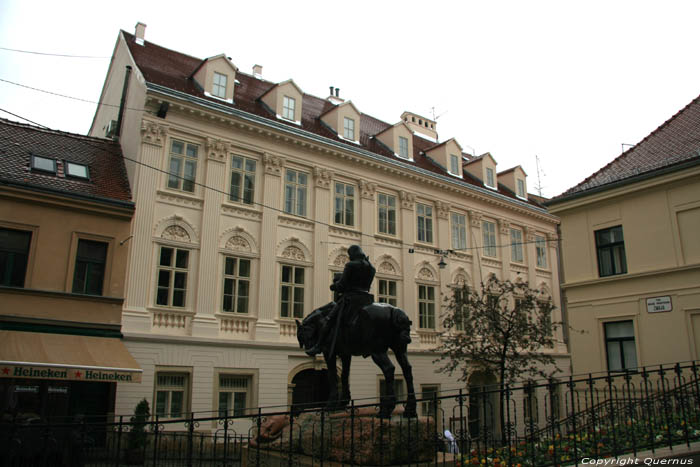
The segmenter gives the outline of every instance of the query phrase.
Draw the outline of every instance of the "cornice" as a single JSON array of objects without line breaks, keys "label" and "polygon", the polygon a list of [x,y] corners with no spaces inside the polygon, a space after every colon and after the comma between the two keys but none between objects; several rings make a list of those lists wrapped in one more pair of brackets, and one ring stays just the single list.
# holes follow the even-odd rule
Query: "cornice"
[{"label": "cornice", "polygon": [[370,168],[413,180],[423,184],[470,197],[478,201],[497,207],[527,215],[548,223],[558,224],[559,220],[544,209],[535,207],[522,201],[509,198],[496,192],[479,187],[408,164],[387,158],[364,149],[323,137],[300,128],[296,128],[246,112],[152,83],[147,83],[147,93],[156,94],[164,97],[147,96],[147,101],[163,102],[163,97],[177,100],[177,102],[167,101],[171,103],[170,111],[178,111],[192,117],[200,117],[212,122],[220,123],[275,140],[295,145],[327,155],[331,155],[358,163]]}]

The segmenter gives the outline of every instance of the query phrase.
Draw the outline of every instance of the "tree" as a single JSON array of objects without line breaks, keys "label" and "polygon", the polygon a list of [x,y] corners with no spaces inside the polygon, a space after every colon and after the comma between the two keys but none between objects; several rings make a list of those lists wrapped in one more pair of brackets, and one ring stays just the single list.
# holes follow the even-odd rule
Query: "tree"
[{"label": "tree", "polygon": [[443,320],[442,344],[438,349],[442,356],[434,361],[443,365],[438,370],[449,374],[460,373],[459,379],[466,382],[472,373],[480,371],[497,375],[500,389],[500,415],[502,439],[505,439],[506,429],[503,418],[504,394],[505,386],[520,381],[525,377],[535,377],[550,378],[560,370],[551,354],[542,351],[554,347],[556,332],[560,324],[552,321],[553,306],[549,297],[521,282],[502,281],[491,275],[478,292],[465,286],[456,290],[452,297],[448,298]]}]

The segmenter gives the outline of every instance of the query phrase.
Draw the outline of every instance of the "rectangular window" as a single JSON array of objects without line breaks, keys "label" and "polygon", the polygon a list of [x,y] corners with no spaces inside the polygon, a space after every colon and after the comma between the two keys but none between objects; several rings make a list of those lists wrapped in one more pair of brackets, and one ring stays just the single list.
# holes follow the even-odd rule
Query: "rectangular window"
[{"label": "rectangular window", "polygon": [[224,273],[223,296],[222,310],[225,312],[248,313],[249,298],[250,292],[250,281],[251,265],[250,260],[231,257],[225,257],[224,266]]},{"label": "rectangular window", "polygon": [[355,141],[355,120],[347,117],[344,117],[344,135],[343,133],[344,138],[353,141]]},{"label": "rectangular window", "polygon": [[306,204],[308,175],[305,173],[291,169],[286,169],[285,186],[285,197],[284,212],[304,217],[306,216]]},{"label": "rectangular window", "polygon": [[408,160],[409,156],[408,139],[405,137],[400,136],[398,137],[399,143],[399,156]]},{"label": "rectangular window", "polygon": [[521,263],[524,261],[523,252],[523,243],[522,230],[510,228],[510,232],[511,254],[511,261]]},{"label": "rectangular window", "polygon": [[525,422],[530,423],[537,424],[539,420],[539,416],[537,392],[534,381],[528,381],[523,387],[523,411]]},{"label": "rectangular window", "polygon": [[391,235],[396,235],[396,197],[394,196],[381,193],[377,194],[378,204],[378,231],[381,233]]},{"label": "rectangular window", "polygon": [[455,175],[459,175],[459,159],[457,155],[451,154],[450,157],[450,173],[454,174]]},{"label": "rectangular window", "polygon": [[[403,379],[399,377],[395,377],[393,387],[394,385],[394,391],[397,401],[406,400],[406,394],[405,385]],[[379,382],[379,387],[380,395],[386,395],[386,381],[382,377]]]},{"label": "rectangular window", "polygon": [[171,141],[169,167],[168,188],[189,192],[194,192],[197,166],[198,146],[196,145],[176,140]]},{"label": "rectangular window", "polygon": [[103,242],[79,239],[78,244],[74,272],[72,292],[77,294],[102,295],[105,272],[108,244]]},{"label": "rectangular window", "polygon": [[495,257],[497,256],[496,243],[495,227],[495,223],[488,221],[482,221],[483,239],[483,256]]},{"label": "rectangular window", "polygon": [[490,187],[495,188],[494,177],[494,172],[492,168],[486,168],[486,172],[487,178],[486,185]]},{"label": "rectangular window", "polygon": [[71,177],[87,179],[89,177],[88,168],[86,165],[74,163],[73,162],[65,161],[65,167],[66,175]]},{"label": "rectangular window", "polygon": [[466,303],[468,291],[462,287],[455,287],[453,290],[454,306],[455,304],[454,313],[455,330],[460,331],[464,331],[465,326],[465,322],[468,317],[468,308]]},{"label": "rectangular window", "polygon": [[416,205],[417,219],[418,241],[428,243],[433,243],[433,230],[432,207],[430,206],[417,203]]},{"label": "rectangular window", "polygon": [[0,228],[0,285],[12,287],[24,287],[27,266],[32,233],[27,231],[23,231],[11,229]]},{"label": "rectangular window", "polygon": [[542,268],[547,268],[546,242],[545,237],[539,236],[535,236],[535,240],[537,263],[537,267]]},{"label": "rectangular window", "polygon": [[397,282],[392,280],[382,279],[378,279],[378,302],[383,303],[387,303],[394,306],[397,306]]},{"label": "rectangular window", "polygon": [[217,72],[214,72],[212,92],[212,95],[220,98],[225,99],[226,97],[227,79],[227,75],[221,74]]},{"label": "rectangular window", "polygon": [[435,329],[435,286],[419,285],[418,288],[419,320],[419,327],[422,329]]},{"label": "rectangular window", "polygon": [[466,233],[466,216],[461,214],[455,213],[451,213],[451,228],[452,240],[451,238],[452,249],[459,250],[466,250],[467,246]]},{"label": "rectangular window", "polygon": [[522,197],[520,198],[525,198],[525,184],[523,180],[521,179],[517,179],[517,196]]},{"label": "rectangular window", "polygon": [[56,163],[55,159],[42,157],[41,156],[33,155],[32,158],[32,169],[41,171],[48,172],[55,174],[56,172]]},{"label": "rectangular window", "polygon": [[282,265],[281,290],[281,305],[280,316],[288,318],[302,318],[304,313],[304,276],[305,270],[303,267],[295,266]]},{"label": "rectangular window", "polygon": [[285,96],[283,98],[283,109],[282,117],[286,119],[294,121],[295,119],[295,99],[291,97]]},{"label": "rectangular window", "polygon": [[604,328],[608,368],[611,371],[619,371],[637,368],[637,362],[634,333],[633,321],[624,321],[604,323]]},{"label": "rectangular window", "polygon": [[188,404],[189,373],[156,372],[156,393],[155,414],[161,417],[168,418],[179,418],[184,417],[185,413],[189,411]]},{"label": "rectangular window", "polygon": [[335,182],[334,213],[334,223],[347,226],[354,226],[354,186],[352,185],[340,182]]},{"label": "rectangular window", "polygon": [[219,386],[218,407],[219,417],[230,416],[244,416],[250,399],[249,392],[252,385],[250,376],[242,375],[235,375],[219,374]]},{"label": "rectangular window", "polygon": [[425,400],[421,403],[421,415],[426,416],[434,416],[436,412],[435,411],[440,402],[441,401],[437,400],[437,405],[435,404],[436,400],[436,397],[439,397],[439,386],[430,384],[431,385],[421,385],[421,393],[420,398]]},{"label": "rectangular window", "polygon": [[622,226],[618,226],[601,230],[595,232],[595,236],[598,260],[598,264],[599,276],[602,277],[627,273],[626,257],[625,250]]},{"label": "rectangular window", "polygon": [[161,246],[158,266],[156,304],[161,306],[182,307],[186,307],[186,297],[189,254],[189,250],[171,247]]},{"label": "rectangular window", "polygon": [[239,156],[232,156],[231,161],[231,175],[229,199],[235,202],[241,202],[245,204],[253,204],[254,200],[255,173],[256,171],[256,161],[254,160]]}]

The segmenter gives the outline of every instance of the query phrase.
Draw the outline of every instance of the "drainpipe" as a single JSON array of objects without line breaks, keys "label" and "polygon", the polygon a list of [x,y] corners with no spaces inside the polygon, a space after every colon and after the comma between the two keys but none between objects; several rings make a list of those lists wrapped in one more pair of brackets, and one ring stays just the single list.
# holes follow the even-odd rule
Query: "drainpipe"
[{"label": "drainpipe", "polygon": [[118,142],[120,138],[121,132],[122,123],[123,115],[125,109],[126,99],[129,83],[132,66],[127,65],[125,75],[122,94],[120,104],[117,123],[117,126],[114,137],[114,140]]}]

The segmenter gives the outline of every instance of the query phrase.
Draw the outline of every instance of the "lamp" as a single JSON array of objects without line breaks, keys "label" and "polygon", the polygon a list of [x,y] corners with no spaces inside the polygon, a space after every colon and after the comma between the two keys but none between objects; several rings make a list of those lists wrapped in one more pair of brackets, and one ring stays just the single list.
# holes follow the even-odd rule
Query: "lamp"
[{"label": "lamp", "polygon": [[447,264],[444,260],[444,258],[446,257],[442,256],[438,264],[438,267],[441,269],[446,269],[444,268],[448,265]]}]

